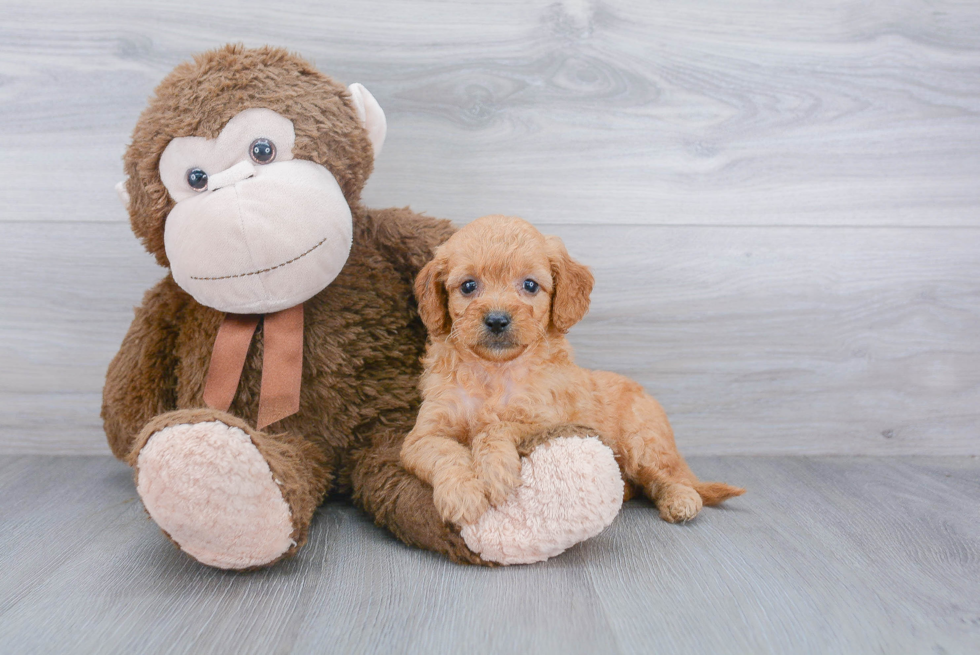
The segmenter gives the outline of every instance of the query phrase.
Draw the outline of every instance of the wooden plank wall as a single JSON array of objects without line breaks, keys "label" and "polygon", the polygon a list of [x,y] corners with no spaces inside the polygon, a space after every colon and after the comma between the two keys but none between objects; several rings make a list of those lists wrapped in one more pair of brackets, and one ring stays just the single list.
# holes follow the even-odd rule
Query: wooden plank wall
[{"label": "wooden plank wall", "polygon": [[129,133],[152,88],[173,66],[199,51],[228,42],[286,45],[345,83],[360,81],[375,94],[389,117],[389,139],[365,194],[369,206],[405,205],[463,223],[485,213],[516,213],[563,237],[573,253],[594,268],[598,280],[590,316],[571,333],[582,364],[629,373],[660,398],[673,419],[683,450],[693,454],[980,454],[980,3],[820,0],[810,2],[486,1],[320,2],[33,2],[5,2],[0,13],[0,123],[4,126],[0,184],[0,452],[106,454],[98,413],[102,378],[144,289],[162,275],[132,236],[113,190]]}]

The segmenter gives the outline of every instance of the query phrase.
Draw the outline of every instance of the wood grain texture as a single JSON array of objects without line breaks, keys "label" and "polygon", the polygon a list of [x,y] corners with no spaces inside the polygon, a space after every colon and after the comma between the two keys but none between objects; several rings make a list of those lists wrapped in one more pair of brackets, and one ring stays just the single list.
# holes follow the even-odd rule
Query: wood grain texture
[{"label": "wood grain texture", "polygon": [[326,652],[398,653],[495,652],[576,653],[969,653],[980,639],[980,460],[943,458],[693,458],[692,465],[704,477],[745,484],[750,493],[681,527],[664,524],[646,502],[631,501],[607,532],[553,560],[537,565],[488,570],[455,566],[434,555],[403,546],[342,500],[325,505],[315,519],[309,543],[297,558],[271,569],[243,575],[199,567],[172,547],[143,512],[126,466],[107,458],[6,457],[0,460],[0,638],[5,653],[303,653]]},{"label": "wood grain texture", "polygon": [[153,87],[173,66],[199,51],[231,41],[290,46],[344,82],[362,81],[376,95],[389,116],[389,139],[364,196],[370,206],[406,205],[463,223],[485,213],[514,212],[559,234],[598,274],[593,313],[572,335],[582,364],[622,372],[640,380],[667,405],[686,453],[980,454],[980,275],[980,4],[939,1],[699,2],[549,0],[364,2],[84,2],[5,2],[0,11],[0,117],[6,129],[0,170],[0,453],[106,453],[98,415],[101,380],[143,293],[161,274],[130,234],[113,190],[128,136]]},{"label": "wood grain texture", "polygon": [[976,225],[980,187],[980,4],[959,2],[770,1],[677,3],[662,1],[512,0],[508,2],[289,2],[87,2],[44,1],[5,3],[0,31],[0,119],[7,128],[0,177],[6,205],[1,220],[123,220],[111,188],[120,174],[119,156],[148,95],[165,72],[194,53],[231,41],[288,46],[346,83],[360,81],[373,91],[388,114],[390,138],[366,197],[375,206],[414,204],[435,214],[463,220],[492,212],[523,214],[551,223],[915,225]]},{"label": "wood grain texture", "polygon": [[[665,405],[683,452],[701,454],[980,454],[980,290],[980,230],[884,228],[728,228],[669,226],[608,227],[565,225],[548,229],[564,238],[573,255],[593,267],[597,280],[591,312],[570,334],[580,365],[619,372],[638,380]],[[108,452],[98,416],[104,373],[132,317],[131,308],[162,273],[122,224],[0,224],[0,274],[8,283],[0,286],[0,361],[0,451],[97,454]]]}]

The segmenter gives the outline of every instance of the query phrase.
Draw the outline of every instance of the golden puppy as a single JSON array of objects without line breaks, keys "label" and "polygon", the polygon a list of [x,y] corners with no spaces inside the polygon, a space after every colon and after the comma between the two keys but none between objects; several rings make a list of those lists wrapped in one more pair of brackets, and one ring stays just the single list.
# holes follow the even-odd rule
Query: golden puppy
[{"label": "golden puppy", "polygon": [[614,451],[630,493],[634,484],[655,502],[663,519],[672,522],[692,520],[704,504],[713,505],[745,491],[723,483],[700,483],[678,452],[669,422],[661,406],[637,383],[617,374],[582,369],[573,364],[572,352],[564,334],[587,313],[594,278],[586,267],[571,259],[560,239],[543,235],[522,219],[489,215],[468,224],[441,246],[416,279],[415,289],[420,315],[430,334],[421,381],[423,401],[415,427],[404,442],[401,457],[406,468],[433,487],[435,505],[445,520],[457,523],[474,523],[491,504],[501,505],[521,481],[517,445],[524,438],[558,424],[581,424],[593,427]]}]

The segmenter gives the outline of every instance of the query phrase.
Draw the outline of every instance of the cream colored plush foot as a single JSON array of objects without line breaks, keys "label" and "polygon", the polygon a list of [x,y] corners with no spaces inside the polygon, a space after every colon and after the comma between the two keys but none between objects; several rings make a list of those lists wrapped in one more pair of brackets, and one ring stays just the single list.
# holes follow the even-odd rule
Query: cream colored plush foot
[{"label": "cream colored plush foot", "polygon": [[622,506],[624,487],[619,468],[611,450],[594,437],[582,438],[560,437],[537,447],[529,456],[522,459],[521,484],[505,504],[487,510],[477,522],[463,527],[460,533],[469,548],[486,560],[504,564],[521,564],[542,561],[559,554],[575,544],[597,535],[612,522]]},{"label": "cream colored plush foot", "polygon": [[217,421],[170,426],[154,434],[139,453],[137,468],[137,490],[150,516],[182,549],[201,563],[224,569],[242,569],[271,563],[293,546],[291,514],[267,463],[245,432]]}]

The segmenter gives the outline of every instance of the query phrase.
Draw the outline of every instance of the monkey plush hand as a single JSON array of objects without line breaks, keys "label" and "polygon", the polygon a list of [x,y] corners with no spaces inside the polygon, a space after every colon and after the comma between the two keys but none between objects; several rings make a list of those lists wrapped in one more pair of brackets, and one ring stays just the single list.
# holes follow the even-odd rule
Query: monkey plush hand
[{"label": "monkey plush hand", "polygon": [[[505,555],[515,542],[523,554],[555,539],[532,526],[588,523],[594,519],[535,503],[537,488],[529,482],[517,502],[528,527],[514,538],[513,517],[488,516],[468,541],[438,517],[429,487],[402,469],[398,455],[405,434],[412,428],[419,405],[417,385],[425,336],[412,293],[412,281],[438,245],[454,231],[450,223],[401,209],[369,210],[360,205],[360,193],[386,136],[385,116],[375,99],[359,84],[343,87],[283,49],[226,46],[179,66],[162,81],[140,118],[124,158],[127,181],[117,188],[128,210],[133,231],[169,274],[147,293],[107,374],[102,412],[110,449],[134,468],[138,492],[150,516],[179,548],[202,563],[231,570],[265,566],[294,553],[305,542],[313,513],[328,492],[344,492],[405,543],[443,553],[457,562],[518,561]],[[527,451],[540,478],[574,485],[590,463],[559,458],[558,437],[580,436],[580,429],[541,436]],[[571,532],[559,541],[565,547],[582,538]]]}]

